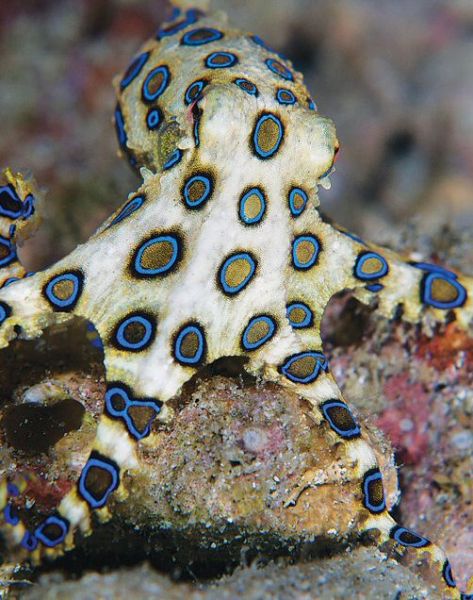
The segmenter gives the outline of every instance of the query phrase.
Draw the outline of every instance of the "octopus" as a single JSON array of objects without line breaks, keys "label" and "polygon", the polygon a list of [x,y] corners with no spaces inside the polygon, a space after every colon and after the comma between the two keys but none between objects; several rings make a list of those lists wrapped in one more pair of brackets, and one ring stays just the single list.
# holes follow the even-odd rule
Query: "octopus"
[{"label": "octopus", "polygon": [[106,515],[109,499],[126,495],[124,475],[131,477],[140,468],[138,448],[159,424],[173,421],[169,403],[198,370],[224,357],[244,357],[244,368],[251,374],[295,392],[307,402],[312,418],[330,446],[338,446],[359,481],[359,534],[375,530],[379,544],[390,542],[415,558],[427,560],[445,598],[473,598],[458,592],[446,554],[427,538],[397,523],[388,510],[381,472],[370,442],[331,374],[320,331],[324,312],[332,297],[347,289],[387,319],[397,316],[410,323],[456,321],[457,326],[471,334],[473,319],[473,279],[438,265],[404,260],[400,255],[367,242],[329,221],[319,210],[318,186],[325,186],[340,147],[332,121],[322,116],[294,66],[258,37],[228,28],[224,14],[179,7],[151,41],[146,42],[116,85],[115,124],[121,151],[142,177],[142,184],[88,241],[48,269],[35,274],[27,273],[17,257],[17,246],[38,227],[41,199],[32,181],[5,169],[0,194],[0,349],[16,339],[35,339],[47,329],[81,316],[94,326],[103,347],[107,388],[92,450],[73,488],[66,493],[53,512],[31,527],[18,516],[14,503],[28,483],[19,477],[8,478],[0,487],[3,527],[15,541],[23,560],[41,560],[73,547],[76,532],[89,533],[93,514]]}]

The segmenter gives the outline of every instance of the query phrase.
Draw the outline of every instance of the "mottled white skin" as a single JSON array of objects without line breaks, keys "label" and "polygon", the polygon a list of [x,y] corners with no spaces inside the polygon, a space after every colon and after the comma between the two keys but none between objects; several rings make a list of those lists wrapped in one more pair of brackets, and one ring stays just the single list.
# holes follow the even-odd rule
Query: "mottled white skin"
[{"label": "mottled white skin", "polygon": [[[418,300],[423,272],[408,265],[396,254],[352,239],[322,219],[318,211],[317,184],[332,166],[338,144],[332,122],[307,108],[308,93],[298,73],[292,83],[271,72],[263,62],[276,56],[237,31],[225,29],[225,38],[196,48],[179,45],[183,34],[194,27],[210,26],[222,30],[224,16],[217,13],[160,42],[152,39],[142,50],[152,52],[144,69],[124,91],[118,91],[128,137],[127,149],[143,169],[144,182],[137,194],[147,197],[144,206],[117,225],[111,225],[117,211],[90,240],[48,270],[0,290],[0,301],[11,307],[11,315],[0,327],[0,348],[8,344],[21,329],[21,338],[36,338],[48,326],[76,315],[92,321],[104,343],[106,381],[127,384],[135,398],[157,399],[164,404],[159,419],[167,420],[171,416],[165,404],[197,370],[177,363],[173,354],[173,337],[185,322],[196,321],[206,330],[206,365],[223,356],[246,356],[248,371],[295,390],[311,403],[314,419],[326,429],[328,443],[344,445],[347,465],[353,465],[353,476],[362,481],[366,472],[377,467],[375,456],[364,435],[352,440],[345,440],[329,428],[320,408],[325,401],[343,398],[331,374],[322,371],[312,384],[304,385],[287,380],[279,368],[292,355],[310,350],[321,352],[320,321],[332,295],[351,288],[364,303],[378,299],[378,311],[391,318],[400,304],[404,307],[403,318],[414,323],[426,318],[443,323],[447,312],[425,306]],[[129,265],[136,249],[147,236],[178,229],[184,242],[183,257],[177,269],[163,278],[139,279],[131,275]],[[93,449],[116,462],[121,471],[139,468],[135,440],[128,432],[123,421],[102,416]],[[143,352],[133,353],[117,349],[111,342],[115,327],[127,314],[145,310],[157,317],[157,334],[152,344]],[[257,274],[243,291],[231,298],[223,294],[215,279],[225,257],[239,250],[251,252],[258,260]],[[68,313],[55,312],[41,290],[57,274],[80,268],[85,276],[84,289],[74,309]],[[146,130],[145,121],[149,105],[142,104],[141,87],[151,68],[165,64],[171,69],[171,82],[158,101],[166,123],[158,132]],[[286,129],[281,147],[273,157],[263,161],[251,151],[251,137],[256,119],[263,110],[278,116]],[[370,249],[387,258],[390,272],[382,281],[385,289],[374,294],[352,273],[359,253]],[[251,185],[264,188],[268,204],[265,219],[255,227],[244,226],[238,218],[238,203],[243,190]],[[191,175],[210,170],[214,176],[214,193],[201,210],[189,210],[182,201],[182,185]],[[276,335],[259,349],[248,353],[241,346],[242,333],[252,316],[269,313],[278,324]],[[318,261],[312,269],[297,271],[292,267],[291,254],[294,237],[311,232],[323,245]],[[90,529],[90,507],[75,489],[63,499],[58,511],[72,524],[65,545],[71,547],[74,528]],[[379,529],[381,542],[387,540],[395,523],[386,510],[379,514],[370,513],[360,502],[360,530]],[[201,116],[199,128],[200,145],[196,147],[194,133],[195,107],[184,105],[184,92],[193,81],[204,77],[210,80],[197,104]],[[293,330],[286,315],[286,304],[303,300],[315,314],[312,328]],[[463,306],[452,311],[459,325],[469,329],[473,316],[473,286],[470,278],[458,278],[469,294]],[[235,52],[240,62],[232,68],[211,70],[202,65],[206,56],[215,51]],[[288,209],[288,193],[294,185],[307,191],[310,201],[304,213],[295,219]],[[293,90],[299,101],[295,106],[281,106],[274,97],[279,86]],[[425,549],[408,551],[428,554],[440,571],[446,558],[438,547],[431,545]],[[232,82],[241,76],[257,84],[259,97],[249,95]],[[162,167],[175,147],[183,151],[182,162],[165,172]],[[3,278],[22,275],[18,263],[0,272]],[[456,589],[445,587],[445,595],[456,597]],[[24,530],[18,525],[14,532],[18,542]],[[98,511],[106,518],[106,506]],[[121,485],[115,493],[126,494]]]}]

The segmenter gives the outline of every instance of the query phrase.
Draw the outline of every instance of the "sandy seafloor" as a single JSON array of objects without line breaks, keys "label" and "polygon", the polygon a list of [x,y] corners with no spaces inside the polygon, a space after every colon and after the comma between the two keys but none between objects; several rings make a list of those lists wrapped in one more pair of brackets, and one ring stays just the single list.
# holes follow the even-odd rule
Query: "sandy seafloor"
[{"label": "sandy seafloor", "polygon": [[[473,275],[473,4],[465,0],[399,0],[310,0],[262,1],[215,0],[214,5],[229,12],[232,23],[259,34],[290,58],[303,73],[320,110],[335,121],[342,147],[331,191],[321,193],[322,207],[331,217],[365,237],[408,252],[417,250]],[[40,232],[21,249],[24,262],[34,271],[60,258],[88,236],[138,185],[136,177],[118,156],[111,117],[114,105],[112,77],[124,69],[142,42],[156,30],[167,11],[165,2],[144,0],[1,0],[0,11],[0,166],[31,171],[47,193],[46,218]],[[337,334],[329,345],[335,375],[360,411],[387,434],[401,458],[404,498],[400,508],[403,522],[429,533],[446,547],[461,581],[473,573],[472,487],[467,474],[472,474],[473,347],[462,338],[460,353],[452,342],[440,350],[412,331],[388,331],[376,321],[360,343],[337,344]],[[82,582],[59,584],[59,572],[51,574],[30,597],[67,598],[95,598],[94,590],[101,589],[102,597],[122,597],[135,593],[135,597],[256,598],[386,598],[431,597],[416,576],[360,548],[352,554],[282,570],[273,565],[259,571],[254,568],[239,570],[215,592],[186,582],[185,588],[142,567],[130,574],[116,571],[103,578],[91,574]],[[452,376],[453,362],[462,372]],[[442,384],[431,379],[442,372]],[[400,428],[399,415],[407,419]],[[447,415],[444,406],[454,407]]]}]

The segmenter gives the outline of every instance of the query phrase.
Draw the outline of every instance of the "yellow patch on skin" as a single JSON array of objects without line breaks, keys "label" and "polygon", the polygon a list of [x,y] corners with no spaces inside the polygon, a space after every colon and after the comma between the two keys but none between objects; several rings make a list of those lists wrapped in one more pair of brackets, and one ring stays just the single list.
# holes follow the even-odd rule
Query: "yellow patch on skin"
[{"label": "yellow patch on skin", "polygon": [[273,61],[272,65],[274,70],[278,72],[281,76],[285,76],[287,71],[285,67],[280,63],[277,61]]},{"label": "yellow patch on skin", "polygon": [[441,278],[437,278],[432,281],[431,294],[433,299],[439,302],[447,303],[452,302],[456,300],[458,296],[458,292],[456,288],[450,282],[445,279]]},{"label": "yellow patch on skin", "polygon": [[188,196],[192,202],[197,202],[203,196],[207,189],[204,183],[199,180],[195,180],[188,188]]},{"label": "yellow patch on skin", "polygon": [[299,308],[293,308],[290,312],[290,318],[293,323],[298,324],[303,323],[307,316],[306,313],[303,309]]},{"label": "yellow patch on skin", "polygon": [[258,133],[257,140],[258,146],[264,154],[271,153],[278,144],[281,132],[280,128],[277,123],[272,119],[268,119],[263,122],[259,128]]},{"label": "yellow patch on skin", "polygon": [[228,57],[224,55],[217,55],[212,58],[212,64],[215,65],[224,65],[226,66],[228,62]]},{"label": "yellow patch on skin", "polygon": [[280,94],[281,99],[286,102],[291,102],[293,99],[291,95],[287,92],[286,91],[282,91]]},{"label": "yellow patch on skin", "polygon": [[256,218],[260,214],[263,207],[261,200],[257,194],[253,194],[247,198],[245,202],[245,206],[244,211],[245,216],[248,220],[252,220]]},{"label": "yellow patch on skin", "polygon": [[296,252],[296,256],[299,263],[303,265],[310,263],[313,258],[316,251],[315,245],[311,241],[303,240],[297,245]]},{"label": "yellow patch on skin", "polygon": [[59,280],[53,287],[53,293],[55,297],[62,301],[66,301],[73,296],[75,288],[73,282],[69,280]]},{"label": "yellow patch on skin", "polygon": [[145,327],[139,322],[133,322],[126,326],[123,334],[127,342],[131,344],[135,344],[141,341],[145,335],[146,331]]},{"label": "yellow patch on skin", "polygon": [[343,431],[347,431],[352,429],[356,427],[356,423],[353,418],[348,409],[344,408],[341,406],[334,406],[330,408],[329,414],[331,419],[335,425],[339,429]]},{"label": "yellow patch on skin", "polygon": [[304,197],[299,193],[297,191],[294,195],[293,200],[293,204],[294,208],[296,211],[300,211],[304,207],[305,201]]},{"label": "yellow patch on skin", "polygon": [[249,344],[253,345],[258,343],[261,340],[267,336],[270,330],[270,326],[266,320],[260,320],[253,325],[246,334],[246,338]]},{"label": "yellow patch on skin", "polygon": [[383,484],[381,479],[377,479],[369,483],[369,494],[371,503],[375,505],[381,505],[384,500],[384,491]]},{"label": "yellow patch on skin", "polygon": [[304,379],[310,376],[314,371],[316,367],[317,363],[315,357],[311,356],[304,356],[294,361],[289,368],[288,371],[291,375],[300,379]]},{"label": "yellow patch on skin", "polygon": [[198,30],[190,35],[189,39],[194,42],[199,41],[205,41],[208,39],[213,39],[213,33],[204,29],[200,29],[202,30]]},{"label": "yellow patch on skin", "polygon": [[254,92],[254,88],[252,84],[249,82],[245,81],[241,81],[239,84],[239,87],[243,89],[252,93]]},{"label": "yellow patch on skin", "polygon": [[85,480],[84,485],[87,491],[94,497],[99,498],[103,497],[112,484],[113,480],[112,475],[109,471],[95,466],[91,466],[88,471]]},{"label": "yellow patch on skin", "polygon": [[155,414],[155,410],[151,407],[147,406],[130,406],[128,409],[128,414],[138,431],[143,431],[148,425]]},{"label": "yellow patch on skin", "polygon": [[377,258],[373,257],[364,261],[361,270],[364,274],[369,275],[377,273],[383,270],[384,264]]},{"label": "yellow patch on skin", "polygon": [[190,332],[183,337],[180,346],[180,351],[183,356],[191,359],[195,357],[199,349],[199,339],[198,335],[194,332]]},{"label": "yellow patch on skin", "polygon": [[162,72],[158,71],[147,84],[147,89],[149,93],[149,94],[153,95],[159,90],[162,85],[164,81],[164,76]]},{"label": "yellow patch on skin", "polygon": [[140,263],[142,267],[147,270],[156,270],[164,268],[170,263],[174,255],[174,246],[168,241],[160,241],[148,246],[142,253]]},{"label": "yellow patch on skin", "polygon": [[242,284],[247,278],[251,274],[252,266],[248,260],[244,258],[240,258],[235,260],[230,264],[226,270],[225,275],[225,282],[229,288],[236,288]]}]

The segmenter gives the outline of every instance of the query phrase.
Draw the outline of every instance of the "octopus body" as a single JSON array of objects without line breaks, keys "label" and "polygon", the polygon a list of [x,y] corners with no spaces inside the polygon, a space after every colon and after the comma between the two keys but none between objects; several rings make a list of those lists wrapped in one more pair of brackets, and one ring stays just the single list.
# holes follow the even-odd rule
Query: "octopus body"
[{"label": "octopus body", "polygon": [[28,339],[40,336],[44,329],[79,316],[93,324],[103,343],[107,390],[93,448],[75,486],[34,530],[12,516],[10,500],[20,493],[18,482],[4,482],[1,495],[6,523],[25,552],[40,555],[72,546],[76,530],[89,531],[92,512],[105,514],[110,496],[124,494],[123,475],[139,468],[137,449],[156,423],[173,419],[168,403],[198,370],[222,357],[244,357],[247,371],[297,392],[309,403],[312,416],[331,445],[339,445],[360,483],[359,532],[378,530],[380,544],[390,540],[414,555],[427,556],[448,597],[460,597],[444,552],[428,539],[397,524],[387,510],[382,477],[372,448],[331,374],[319,332],[326,305],[335,294],[350,288],[363,303],[377,303],[377,310],[388,319],[399,313],[408,322],[457,320],[458,325],[471,332],[473,316],[473,280],[430,263],[407,263],[395,253],[371,244],[330,223],[320,214],[317,190],[330,173],[339,147],[333,123],[320,115],[299,73],[260,38],[228,28],[223,15],[176,9],[172,19],[141,50],[117,84],[116,128],[121,149],[143,178],[142,184],[90,239],[52,267],[35,275],[27,274],[17,259],[16,245],[37,226],[38,195],[32,183],[6,170],[0,197],[0,345],[5,347],[18,336]]}]

